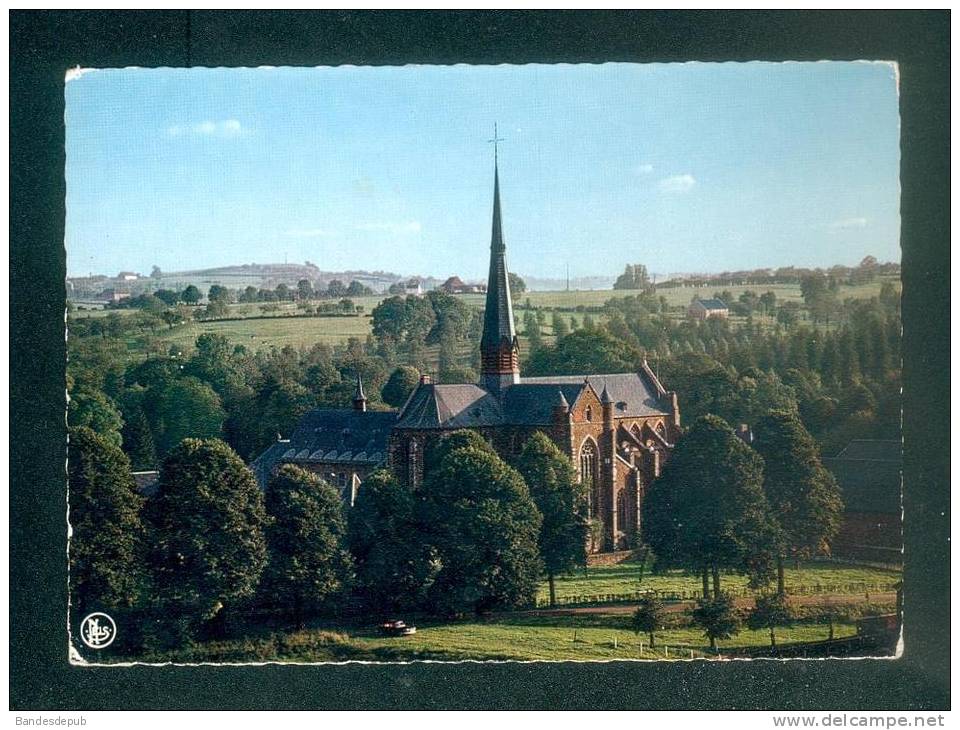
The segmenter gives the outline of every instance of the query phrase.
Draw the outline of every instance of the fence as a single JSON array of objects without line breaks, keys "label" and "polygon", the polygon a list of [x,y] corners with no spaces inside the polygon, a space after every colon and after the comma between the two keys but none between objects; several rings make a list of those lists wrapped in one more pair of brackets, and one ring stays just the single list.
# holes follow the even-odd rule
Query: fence
[{"label": "fence", "polygon": [[[624,593],[557,596],[556,606],[579,606],[636,602],[647,596],[654,596],[665,602],[695,601],[702,597],[702,590],[664,590],[648,589]],[[900,582],[888,582],[857,582],[792,586],[787,588],[787,595],[847,594],[845,595],[888,593],[896,592]],[[734,588],[723,591],[735,598],[754,596],[754,591],[747,588]],[[549,598],[538,597],[535,604],[537,608],[550,607]]]}]

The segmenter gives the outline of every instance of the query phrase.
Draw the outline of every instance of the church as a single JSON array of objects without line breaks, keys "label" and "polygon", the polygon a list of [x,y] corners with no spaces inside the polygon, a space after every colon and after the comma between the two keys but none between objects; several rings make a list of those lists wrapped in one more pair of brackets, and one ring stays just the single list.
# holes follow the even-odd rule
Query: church
[{"label": "church", "polygon": [[359,377],[352,409],[317,409],[305,415],[289,439],[277,441],[251,465],[263,485],[280,463],[294,463],[319,474],[339,488],[346,504],[352,505],[366,475],[385,465],[415,490],[422,484],[424,450],[444,433],[467,428],[481,433],[507,461],[519,453],[528,437],[538,430],[546,434],[569,456],[586,491],[592,528],[591,551],[600,552],[634,547],[640,529],[641,505],[646,488],[658,475],[680,432],[680,415],[676,392],[667,391],[644,360],[631,373],[544,377],[521,377],[520,352],[509,287],[501,211],[498,165],[495,160],[491,246],[481,349],[481,375],[478,383],[435,384],[425,374],[400,411],[370,411]]}]

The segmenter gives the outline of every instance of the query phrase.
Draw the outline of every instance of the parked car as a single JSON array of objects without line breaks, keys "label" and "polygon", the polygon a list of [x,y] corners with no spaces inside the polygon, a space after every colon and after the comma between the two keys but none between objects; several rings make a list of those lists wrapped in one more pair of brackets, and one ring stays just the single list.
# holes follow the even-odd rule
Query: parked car
[{"label": "parked car", "polygon": [[407,625],[403,620],[393,619],[380,624],[379,628],[381,633],[388,636],[406,636],[416,633],[416,627]]}]

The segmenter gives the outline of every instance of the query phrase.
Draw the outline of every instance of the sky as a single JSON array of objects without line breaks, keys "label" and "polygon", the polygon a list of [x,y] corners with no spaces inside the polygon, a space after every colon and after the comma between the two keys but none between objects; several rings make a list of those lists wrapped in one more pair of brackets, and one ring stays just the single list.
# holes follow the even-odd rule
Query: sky
[{"label": "sky", "polygon": [[866,255],[899,262],[899,127],[897,81],[893,65],[861,62],[529,65],[218,69],[118,69],[85,71],[66,83],[67,274],[171,271],[250,263],[312,262],[326,271],[361,269],[481,280],[486,274],[492,207],[494,123],[499,129],[499,165],[504,231],[510,269],[526,276],[563,278],[568,264],[571,276],[616,275],[629,263],[641,263],[660,275],[783,266],[855,265]]}]

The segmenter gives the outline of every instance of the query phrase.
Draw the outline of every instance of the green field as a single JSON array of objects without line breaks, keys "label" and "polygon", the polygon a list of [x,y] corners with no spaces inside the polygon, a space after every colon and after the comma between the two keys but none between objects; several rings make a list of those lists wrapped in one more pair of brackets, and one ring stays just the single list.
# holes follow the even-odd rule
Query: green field
[{"label": "green field", "polygon": [[[640,591],[685,592],[691,594],[702,589],[700,578],[674,571],[661,575],[652,575],[647,567],[640,583],[640,565],[636,562],[626,562],[613,565],[589,567],[586,576],[579,574],[557,578],[556,591],[558,602],[581,597],[630,594]],[[886,585],[901,580],[901,571],[819,562],[802,563],[800,569],[790,566],[785,570],[785,582],[788,592],[824,592],[817,587],[837,593],[849,593],[861,585]],[[736,575],[722,575],[722,589],[737,592],[747,591],[747,578]],[[538,602],[545,604],[550,596],[548,586],[544,581],[539,588]]]},{"label": "green field", "polygon": [[345,317],[273,317],[266,319],[250,319],[202,322],[193,322],[161,333],[159,337],[164,342],[178,345],[188,350],[200,334],[209,333],[225,335],[231,342],[243,345],[251,350],[290,345],[297,347],[308,347],[319,342],[334,344],[347,341],[350,337],[366,338],[370,331],[370,319],[366,315]]},{"label": "green field", "polygon": [[[641,659],[639,643],[644,643],[643,658],[690,658],[691,649],[695,657],[701,657],[710,650],[701,629],[694,627],[663,630],[655,637],[659,646],[651,652],[646,635],[637,636],[629,627],[630,615],[607,615],[495,618],[490,621],[419,626],[416,635],[400,638],[383,638],[371,632],[353,634],[351,638],[359,645],[373,650],[394,648],[401,644],[405,649],[421,653],[437,653],[474,659],[569,660]],[[812,622],[779,629],[778,641],[782,643],[825,640],[829,635],[829,626]],[[721,643],[722,647],[766,646],[769,642],[768,632],[744,630],[730,640]],[[835,624],[835,639],[855,635],[854,624]]]},{"label": "green field", "polygon": [[[202,662],[292,661],[307,662],[340,661],[407,661],[421,659],[447,661],[473,660],[566,661],[685,659],[714,656],[701,630],[697,627],[667,628],[655,633],[656,647],[651,651],[647,635],[637,635],[629,628],[629,614],[597,614],[550,616],[517,614],[445,623],[417,622],[417,634],[405,637],[383,637],[372,627],[342,627],[322,623],[299,631],[267,632],[252,638],[200,643],[184,649],[141,658],[147,661]],[[827,623],[803,621],[776,630],[778,645],[827,640],[831,632]],[[769,632],[744,629],[729,640],[719,642],[719,651],[748,647],[765,647],[769,645]],[[834,623],[834,638],[839,639],[855,635],[855,625],[847,620]]]}]

